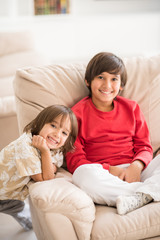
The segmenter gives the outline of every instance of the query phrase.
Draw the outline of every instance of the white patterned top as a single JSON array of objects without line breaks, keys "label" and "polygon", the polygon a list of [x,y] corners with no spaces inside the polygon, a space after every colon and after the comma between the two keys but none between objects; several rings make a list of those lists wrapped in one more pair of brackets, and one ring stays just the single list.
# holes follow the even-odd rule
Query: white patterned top
[{"label": "white patterned top", "polygon": [[[31,133],[23,133],[18,139],[12,142],[7,146],[1,150],[0,155],[0,200],[14,199],[23,200],[27,197],[29,193],[28,191],[28,187],[31,181],[31,175],[42,173],[41,164],[41,156],[39,150],[32,146],[32,137]],[[56,154],[51,151],[52,158],[52,162],[58,167],[62,166],[63,162],[63,153],[57,152]]]}]

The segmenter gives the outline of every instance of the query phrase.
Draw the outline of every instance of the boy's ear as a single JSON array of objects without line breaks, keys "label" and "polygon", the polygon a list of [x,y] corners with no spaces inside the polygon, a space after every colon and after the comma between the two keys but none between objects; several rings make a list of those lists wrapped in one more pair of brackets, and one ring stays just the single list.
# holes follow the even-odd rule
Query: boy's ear
[{"label": "boy's ear", "polygon": [[121,87],[120,85],[120,91],[124,90],[123,89],[122,85]]},{"label": "boy's ear", "polygon": [[86,79],[85,78],[85,82],[86,86],[90,86],[89,85]]}]

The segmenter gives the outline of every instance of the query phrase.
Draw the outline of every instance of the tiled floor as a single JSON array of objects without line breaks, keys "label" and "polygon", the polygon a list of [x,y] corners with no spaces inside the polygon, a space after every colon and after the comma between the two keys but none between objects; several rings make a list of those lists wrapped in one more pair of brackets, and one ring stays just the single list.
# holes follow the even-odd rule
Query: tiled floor
[{"label": "tiled floor", "polygon": [[22,227],[18,224],[16,220],[10,216],[6,214],[0,213],[0,240],[37,240],[37,239],[34,232],[32,231],[24,231]]}]

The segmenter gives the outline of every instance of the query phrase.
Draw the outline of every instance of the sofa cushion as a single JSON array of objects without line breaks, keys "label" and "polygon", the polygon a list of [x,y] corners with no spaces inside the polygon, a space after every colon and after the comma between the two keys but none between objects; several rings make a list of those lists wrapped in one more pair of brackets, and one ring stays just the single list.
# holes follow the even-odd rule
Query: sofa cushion
[{"label": "sofa cushion", "polygon": [[67,65],[56,65],[39,67],[35,67],[20,69],[18,70],[16,75],[14,84],[17,101],[17,111],[18,115],[20,132],[22,132],[24,126],[34,118],[39,112],[43,108],[50,105],[55,104],[63,104],[72,107],[75,103],[88,94],[88,90],[84,83],[83,77],[84,79],[85,64],[69,64]]},{"label": "sofa cushion", "polygon": [[129,213],[123,216],[118,215],[117,212],[116,208],[112,208],[110,207],[97,205],[96,208],[96,215],[92,230],[92,240],[100,240],[113,239],[122,240],[127,239],[132,240],[145,239],[151,237],[160,235],[160,203],[151,203],[143,207]]}]

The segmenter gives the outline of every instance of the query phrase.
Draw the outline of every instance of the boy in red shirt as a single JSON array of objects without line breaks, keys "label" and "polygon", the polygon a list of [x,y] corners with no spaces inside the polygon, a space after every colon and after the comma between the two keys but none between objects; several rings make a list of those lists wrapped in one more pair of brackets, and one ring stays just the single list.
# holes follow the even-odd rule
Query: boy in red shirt
[{"label": "boy in red shirt", "polygon": [[160,154],[152,161],[152,149],[150,141],[149,132],[146,122],[138,104],[134,101],[118,96],[125,85],[127,80],[127,73],[123,61],[112,53],[103,52],[94,56],[88,64],[85,75],[85,82],[90,91],[90,96],[83,99],[75,105],[72,109],[77,117],[79,128],[79,133],[75,145],[75,151],[67,154],[67,166],[70,172],[73,173],[73,183],[82,189],[92,198],[95,203],[102,204],[106,204],[109,206],[116,206],[119,214],[125,214],[152,201],[160,201],[160,185],[159,181],[160,175]]}]

